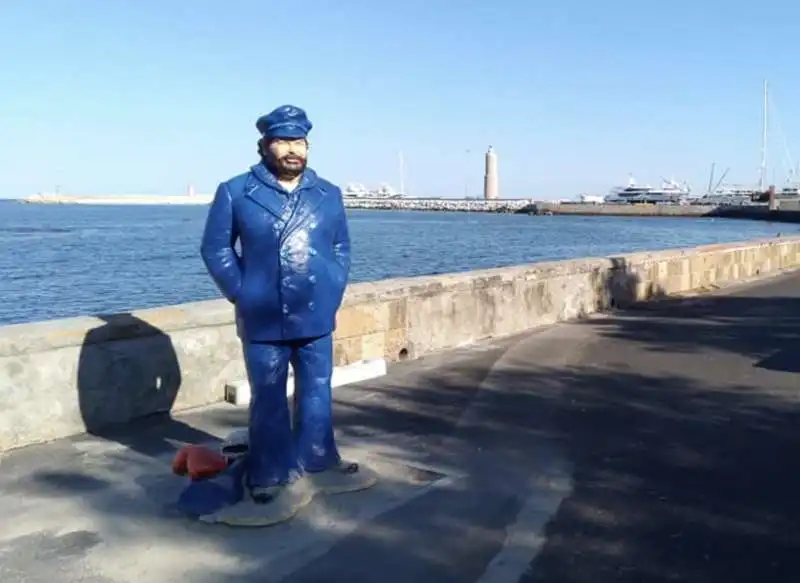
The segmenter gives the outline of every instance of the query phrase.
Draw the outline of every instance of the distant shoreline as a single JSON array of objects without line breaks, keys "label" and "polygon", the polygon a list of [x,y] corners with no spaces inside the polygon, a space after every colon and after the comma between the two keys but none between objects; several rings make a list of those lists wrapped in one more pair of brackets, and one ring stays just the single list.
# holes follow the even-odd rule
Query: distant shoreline
[{"label": "distant shoreline", "polygon": [[[495,200],[428,198],[396,198],[390,199],[368,198],[344,198],[345,208],[357,210],[446,212],[517,214],[540,216],[570,215],[575,216],[656,217],[700,217],[733,218],[782,222],[800,222],[800,208],[783,209],[770,211],[766,205],[733,206],[699,205],[617,204],[571,202],[565,203],[539,202],[532,199],[499,199]],[[81,196],[54,194],[41,194],[19,199],[8,199],[25,204],[120,206],[208,206],[213,199],[213,195],[127,195]]]},{"label": "distant shoreline", "polygon": [[27,204],[64,205],[122,206],[175,205],[207,205],[211,203],[213,195],[110,195],[88,196],[53,194],[37,194],[15,200],[20,203]]}]

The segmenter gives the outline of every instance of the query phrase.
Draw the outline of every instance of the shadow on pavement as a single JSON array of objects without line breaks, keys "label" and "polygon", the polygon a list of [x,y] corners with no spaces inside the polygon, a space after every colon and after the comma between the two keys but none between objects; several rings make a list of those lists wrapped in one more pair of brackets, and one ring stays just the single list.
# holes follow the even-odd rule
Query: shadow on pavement
[{"label": "shadow on pavement", "polygon": [[619,312],[615,318],[594,322],[590,325],[602,328],[606,338],[641,344],[653,351],[692,353],[701,352],[727,352],[753,359],[753,366],[779,372],[800,372],[800,298],[789,296],[750,296],[737,294],[691,299],[667,299],[652,303],[644,303]]},{"label": "shadow on pavement", "polygon": [[795,398],[760,395],[752,386],[730,386],[723,392],[682,376],[650,376],[623,371],[576,368],[567,371],[557,370],[528,381],[540,387],[528,406],[551,408],[556,419],[556,436],[564,440],[576,466],[574,494],[565,502],[547,530],[547,543],[525,582],[597,583],[606,581],[640,583],[676,581],[715,583],[795,580],[800,572],[800,502],[796,493],[800,487],[800,475],[793,463],[800,444],[800,416]]},{"label": "shadow on pavement", "polygon": [[[754,386],[736,385],[721,391],[680,375],[651,376],[619,370],[584,367],[542,369],[533,373],[496,374],[494,390],[482,406],[480,425],[461,436],[460,450],[493,442],[499,460],[510,454],[521,462],[535,463],[535,448],[518,440],[525,437],[563,444],[575,466],[575,489],[548,526],[546,546],[522,582],[592,583],[626,581],[641,583],[676,581],[715,583],[795,580],[800,572],[800,475],[793,462],[800,447],[800,412],[794,395],[763,395]],[[399,413],[373,405],[355,407],[346,423],[370,426]],[[437,390],[469,389],[439,378]],[[405,398],[416,401],[420,391]]]}]

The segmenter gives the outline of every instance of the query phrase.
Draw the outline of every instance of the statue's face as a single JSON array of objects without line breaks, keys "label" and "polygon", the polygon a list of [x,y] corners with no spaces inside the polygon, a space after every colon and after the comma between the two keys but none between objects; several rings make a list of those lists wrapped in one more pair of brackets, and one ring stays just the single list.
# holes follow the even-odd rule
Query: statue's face
[{"label": "statue's face", "polygon": [[302,174],[306,167],[308,151],[308,143],[306,139],[298,138],[273,138],[267,143],[265,156],[270,167],[278,176],[283,177],[292,178]]}]

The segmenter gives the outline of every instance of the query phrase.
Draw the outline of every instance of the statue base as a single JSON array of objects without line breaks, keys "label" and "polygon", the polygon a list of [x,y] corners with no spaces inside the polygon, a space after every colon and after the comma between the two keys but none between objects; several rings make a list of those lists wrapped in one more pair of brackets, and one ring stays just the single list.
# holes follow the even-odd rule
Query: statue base
[{"label": "statue base", "polygon": [[378,482],[378,473],[363,464],[343,461],[336,467],[320,472],[308,473],[285,487],[269,502],[255,502],[245,486],[247,470],[247,455],[246,430],[236,430],[220,446],[219,453],[227,459],[229,466],[216,475],[197,479],[191,479],[180,495],[177,505],[180,511],[204,523],[246,527],[265,527],[289,521],[318,495],[334,495],[366,490]]},{"label": "statue base", "polygon": [[[305,474],[307,478],[317,492],[331,495],[355,492],[365,490],[376,484],[378,479],[377,473],[363,464],[343,461],[340,466],[325,471]],[[356,471],[347,472],[347,468],[356,466]]]},{"label": "statue base", "polygon": [[215,513],[198,517],[201,522],[213,524],[225,524],[230,526],[251,527],[262,527],[274,525],[291,520],[299,511],[310,503],[315,493],[307,479],[302,478],[286,486],[272,501],[265,503],[255,502],[247,493],[244,499],[235,504],[223,508]]}]

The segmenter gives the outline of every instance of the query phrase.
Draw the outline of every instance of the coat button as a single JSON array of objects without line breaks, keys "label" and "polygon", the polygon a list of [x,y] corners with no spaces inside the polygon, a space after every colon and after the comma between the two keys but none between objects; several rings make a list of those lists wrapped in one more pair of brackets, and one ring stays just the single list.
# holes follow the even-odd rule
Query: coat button
[{"label": "coat button", "polygon": [[313,247],[309,249],[309,255],[314,256],[318,253],[317,252]]},{"label": "coat button", "polygon": [[312,274],[308,277],[308,281],[313,284],[316,283],[317,278],[316,277],[316,276]]},{"label": "coat button", "polygon": [[312,301],[308,303],[308,306],[309,310],[313,311],[315,308],[315,303]]},{"label": "coat button", "polygon": [[289,276],[287,276],[282,279],[284,287],[285,286],[289,286],[290,282],[291,284],[291,279]]},{"label": "coat button", "polygon": [[288,305],[284,304],[282,308],[282,310],[284,314],[288,314],[289,313],[289,309]]}]

